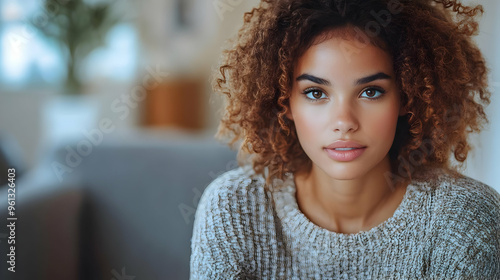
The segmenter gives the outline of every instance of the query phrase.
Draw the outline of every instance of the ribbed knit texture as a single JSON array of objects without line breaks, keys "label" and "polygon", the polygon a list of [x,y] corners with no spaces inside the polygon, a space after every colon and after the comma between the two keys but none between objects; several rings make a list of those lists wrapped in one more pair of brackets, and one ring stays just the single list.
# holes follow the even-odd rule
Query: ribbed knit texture
[{"label": "ribbed knit texture", "polygon": [[391,218],[370,230],[352,234],[336,233],[320,227],[311,222],[299,209],[296,201],[293,174],[289,173],[284,181],[275,180],[269,192],[264,188],[265,180],[260,176],[255,175],[250,168],[240,168],[225,173],[212,182],[203,193],[196,212],[191,247],[191,279],[500,279],[500,195],[493,188],[468,177],[454,178],[441,170],[436,170],[411,182],[401,203]]}]

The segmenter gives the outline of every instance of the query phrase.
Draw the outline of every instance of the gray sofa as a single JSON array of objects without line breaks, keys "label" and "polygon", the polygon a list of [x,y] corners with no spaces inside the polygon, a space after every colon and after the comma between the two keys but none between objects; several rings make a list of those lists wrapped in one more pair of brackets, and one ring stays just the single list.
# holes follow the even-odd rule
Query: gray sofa
[{"label": "gray sofa", "polygon": [[[69,156],[71,150],[76,151],[78,143],[60,146],[47,156],[39,167],[16,181],[15,273],[8,271],[9,230],[6,226],[7,222],[7,187],[2,187],[0,191],[0,261],[1,279],[91,279],[122,280],[189,279],[190,242],[195,210],[201,194],[206,186],[221,173],[237,167],[236,152],[213,140],[211,136],[199,137],[178,134],[165,136],[136,134],[116,136],[92,147],[92,151],[78,162]],[[74,166],[67,164],[68,157]],[[68,169],[59,169],[64,164]]]}]

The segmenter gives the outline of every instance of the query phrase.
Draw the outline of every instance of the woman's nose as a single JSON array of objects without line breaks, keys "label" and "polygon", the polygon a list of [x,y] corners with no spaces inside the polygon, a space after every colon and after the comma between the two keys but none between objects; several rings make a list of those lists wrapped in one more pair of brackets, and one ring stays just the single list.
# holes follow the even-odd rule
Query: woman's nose
[{"label": "woman's nose", "polygon": [[338,102],[337,106],[334,106],[332,120],[333,132],[339,132],[343,134],[350,132],[354,132],[358,130],[359,126],[359,122],[354,109],[352,105],[348,104],[348,102]]}]

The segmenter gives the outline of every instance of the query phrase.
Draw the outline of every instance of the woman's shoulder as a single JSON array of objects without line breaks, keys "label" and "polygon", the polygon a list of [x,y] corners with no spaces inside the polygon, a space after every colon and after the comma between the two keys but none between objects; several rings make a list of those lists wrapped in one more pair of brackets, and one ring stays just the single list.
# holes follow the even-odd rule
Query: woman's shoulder
[{"label": "woman's shoulder", "polygon": [[480,276],[487,278],[492,275],[497,275],[500,271],[500,246],[498,242],[500,237],[500,194],[490,186],[480,181],[458,173],[445,171],[434,172],[427,180],[421,180],[417,185],[421,185],[419,189],[426,194],[425,199],[419,200],[419,205],[424,208],[429,215],[425,219],[426,227],[433,242],[430,251],[431,263],[430,274],[440,278],[451,270],[462,277],[467,276],[475,279]]},{"label": "woman's shoulder", "polygon": [[246,268],[243,267],[248,249],[241,244],[247,244],[245,240],[255,240],[254,236],[258,235],[262,222],[254,217],[266,215],[259,204],[263,201],[260,190],[263,189],[261,182],[248,168],[240,167],[221,174],[206,187],[197,206],[193,228],[192,245],[191,268],[196,278],[211,279],[241,279]]},{"label": "woman's shoulder", "polygon": [[442,203],[456,203],[466,201],[476,201],[489,204],[491,206],[496,205],[498,208],[500,201],[500,194],[492,187],[478,180],[454,171],[436,168],[437,169],[430,169],[425,172],[420,173],[414,176],[412,184],[418,191],[427,193],[434,198],[433,199]]},{"label": "woman's shoulder", "polygon": [[477,207],[493,209],[500,211],[500,194],[492,187],[478,180],[459,173],[442,169],[438,169],[433,172],[429,172],[426,176],[420,178],[419,183],[422,187],[427,187],[427,191],[430,191],[435,203],[439,203],[439,205],[450,207],[451,209],[458,210],[453,208],[474,209]]},{"label": "woman's shoulder", "polygon": [[487,231],[491,234],[496,235],[500,229],[498,221],[500,220],[500,194],[492,187],[480,181],[459,173],[443,170],[437,170],[428,174],[419,180],[414,184],[419,190],[426,193],[428,198],[426,203],[430,208],[436,226],[448,229],[455,227],[454,230],[472,230]]},{"label": "woman's shoulder", "polygon": [[256,174],[251,167],[247,166],[243,166],[225,172],[220,175],[209,184],[205,189],[204,194],[208,195],[229,196],[234,196],[243,195],[250,191],[254,191],[264,189],[264,182],[263,177]]},{"label": "woman's shoulder", "polygon": [[204,211],[224,211],[228,214],[240,213],[247,210],[242,209],[247,208],[251,209],[256,208],[253,204],[266,203],[265,181],[263,177],[256,174],[250,166],[243,166],[225,172],[212,181],[204,190],[199,202],[198,211]]}]

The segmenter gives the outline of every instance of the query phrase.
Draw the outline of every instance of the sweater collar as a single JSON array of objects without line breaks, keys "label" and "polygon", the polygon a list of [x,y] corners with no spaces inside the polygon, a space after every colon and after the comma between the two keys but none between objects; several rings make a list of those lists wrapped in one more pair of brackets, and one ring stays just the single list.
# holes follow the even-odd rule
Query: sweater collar
[{"label": "sweater collar", "polygon": [[288,172],[285,176],[284,180],[275,179],[272,190],[278,216],[282,222],[284,231],[290,237],[299,237],[299,242],[317,242],[316,239],[327,240],[338,243],[348,242],[352,243],[353,241],[362,243],[380,240],[387,240],[384,238],[395,238],[395,235],[402,234],[408,222],[412,219],[413,211],[410,211],[412,203],[416,203],[416,195],[414,182],[410,183],[400,204],[391,217],[385,221],[369,230],[351,234],[339,233],[328,230],[315,224],[307,218],[303,212],[299,209],[296,198],[296,188],[293,173]]}]

